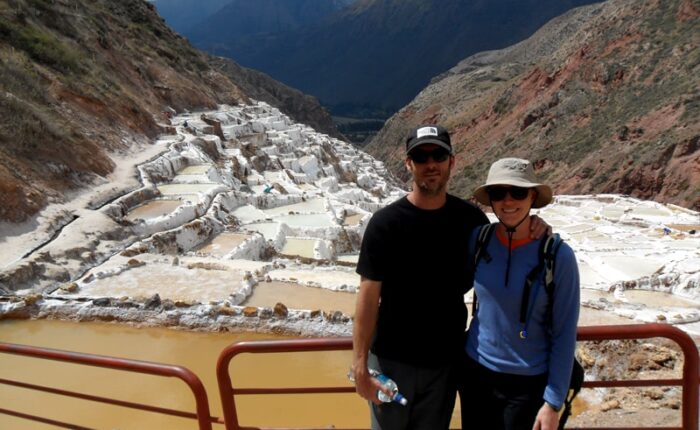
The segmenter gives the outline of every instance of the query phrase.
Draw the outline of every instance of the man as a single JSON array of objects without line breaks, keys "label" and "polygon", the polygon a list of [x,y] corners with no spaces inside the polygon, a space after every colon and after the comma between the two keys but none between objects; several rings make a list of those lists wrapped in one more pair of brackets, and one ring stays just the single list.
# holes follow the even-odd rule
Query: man
[{"label": "man", "polygon": [[[371,219],[364,234],[357,270],[361,278],[354,319],[353,340],[353,369],[357,393],[370,402],[372,430],[426,429],[426,430],[448,429],[455,401],[456,379],[452,374],[454,365],[463,352],[467,313],[463,297],[473,283],[473,262],[468,249],[469,235],[473,228],[489,222],[483,212],[474,205],[447,193],[447,185],[455,160],[448,131],[438,125],[423,125],[413,130],[406,141],[406,168],[413,174],[412,189],[408,195],[377,211]],[[369,375],[367,367],[382,371],[396,382],[400,391],[408,400],[407,406],[396,403],[382,403],[377,397],[377,391],[381,389],[390,394],[377,380]],[[547,227],[538,222],[538,238]]]}]

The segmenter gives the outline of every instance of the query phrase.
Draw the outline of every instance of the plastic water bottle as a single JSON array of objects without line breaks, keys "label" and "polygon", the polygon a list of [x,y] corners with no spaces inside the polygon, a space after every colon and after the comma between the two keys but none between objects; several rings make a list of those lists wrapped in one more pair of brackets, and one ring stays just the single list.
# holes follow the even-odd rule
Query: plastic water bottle
[{"label": "plastic water bottle", "polygon": [[[398,390],[397,384],[391,379],[384,374],[374,369],[368,369],[371,376],[379,381],[382,386],[389,389],[392,393],[391,397],[386,394],[382,390],[378,390],[377,395],[379,400],[385,403],[391,402],[393,401],[405,406],[409,402]],[[355,382],[352,370],[347,374],[351,382]]]}]

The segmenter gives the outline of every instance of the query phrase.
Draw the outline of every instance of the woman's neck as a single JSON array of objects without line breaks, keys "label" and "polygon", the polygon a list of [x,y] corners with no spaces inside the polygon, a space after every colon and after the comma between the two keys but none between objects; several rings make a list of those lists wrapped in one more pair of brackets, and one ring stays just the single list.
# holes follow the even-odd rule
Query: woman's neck
[{"label": "woman's neck", "polygon": [[[520,224],[516,226],[513,234],[512,239],[517,240],[528,238],[530,234],[530,216],[528,215]],[[506,235],[509,229],[505,224],[499,223],[497,227],[503,235]]]}]

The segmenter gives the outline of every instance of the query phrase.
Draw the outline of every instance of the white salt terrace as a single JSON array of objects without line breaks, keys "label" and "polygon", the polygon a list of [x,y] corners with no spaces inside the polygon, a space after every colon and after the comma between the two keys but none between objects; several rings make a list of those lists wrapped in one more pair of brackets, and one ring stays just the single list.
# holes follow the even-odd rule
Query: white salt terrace
[{"label": "white salt terrace", "polygon": [[217,261],[193,257],[180,257],[176,263],[173,258],[154,255],[141,255],[129,262],[126,258],[117,256],[101,266],[93,280],[81,282],[79,291],[74,294],[67,294],[61,290],[58,294],[69,296],[97,298],[102,297],[127,297],[135,299],[145,299],[157,294],[164,299],[194,303],[200,302],[207,303],[211,301],[222,302],[229,299],[233,293],[245,298],[249,292],[250,288],[249,282],[246,278],[246,272],[253,270],[261,270],[268,264],[261,262],[248,262],[221,260]]},{"label": "white salt terrace", "polygon": [[[406,193],[387,173],[382,163],[346,143],[321,134],[304,125],[293,123],[276,109],[262,103],[246,106],[226,107],[202,114],[221,122],[225,140],[213,135],[213,128],[193,114],[172,118],[179,135],[163,137],[157,142],[170,148],[159,157],[139,166],[145,188],[155,185],[165,199],[155,199],[135,192],[122,197],[103,210],[116,218],[128,207],[127,219],[159,219],[133,231],[140,239],[128,243],[130,258],[110,249],[111,258],[93,267],[86,261],[74,288],[59,288],[54,294],[69,297],[150,297],[157,292],[161,298],[191,302],[270,307],[279,302],[291,309],[338,311],[351,315],[360,278],[353,270],[369,214]],[[692,333],[700,334],[700,234],[690,232],[700,228],[700,214],[686,209],[614,195],[591,196],[557,196],[555,203],[538,211],[575,250],[581,274],[584,307],[631,320],[671,322]],[[321,335],[330,328],[321,324],[307,333]],[[352,327],[346,322],[336,333],[349,334]],[[76,229],[88,216],[82,215],[66,233]],[[213,149],[220,153],[216,163],[206,154]],[[144,172],[166,179],[154,184]],[[335,166],[323,165],[322,159],[339,159]],[[197,194],[196,207],[182,202]],[[341,181],[348,176],[358,177],[357,184]],[[269,170],[257,171],[261,159]],[[65,232],[55,242],[66,244]],[[51,255],[61,255],[49,245]],[[207,315],[206,307],[195,312]],[[209,145],[205,152],[196,145]],[[243,154],[256,154],[256,161]],[[188,131],[181,126],[187,119]]]},{"label": "white salt terrace", "polygon": [[[699,321],[700,294],[697,287],[700,263],[700,238],[685,233],[700,223],[696,212],[618,196],[558,196],[556,203],[538,211],[577,252],[583,288],[582,303],[630,318],[659,320],[660,315],[683,314],[676,321]],[[285,170],[258,172],[254,170],[245,177],[245,182],[254,195],[268,194],[275,198],[279,192],[272,186],[276,183],[292,194],[309,193],[302,201],[274,206],[241,202],[230,213],[238,221],[240,233],[223,232],[196,248],[195,253],[221,259],[249,239],[254,232],[261,234],[268,243],[274,243],[279,256],[319,259],[319,247],[323,240],[318,237],[305,237],[298,232],[332,228],[357,228],[361,235],[367,207],[359,207],[372,186],[384,187],[386,182],[374,172],[384,172],[384,166],[348,145],[336,145],[336,156],[341,159],[341,165],[356,169],[359,183],[364,189],[354,184],[325,183],[321,189],[319,175],[329,170],[320,165],[316,153],[288,158],[282,155],[301,150],[315,151],[316,136],[307,128],[294,126],[272,108],[268,117],[259,116],[249,125],[222,126],[227,136],[261,148],[271,157],[282,157]],[[348,301],[337,309],[350,314],[354,308],[348,298],[359,286],[359,277],[352,268],[337,267],[306,269],[302,266],[270,270],[260,272],[268,281],[259,283],[245,299],[245,305],[270,307],[280,302],[292,308],[325,309],[324,302]],[[240,281],[240,275],[232,277],[227,271],[180,268],[172,269],[182,273],[184,285],[191,281],[197,293],[189,295],[190,300],[199,294],[210,300],[221,300],[231,288],[221,286],[225,279]],[[163,194],[210,192],[217,184],[171,184],[157,186]],[[198,165],[189,165],[178,172],[178,178],[188,175],[211,175],[212,164],[203,162]],[[331,260],[352,264],[357,262],[359,242],[352,251],[329,256]],[[656,278],[671,265],[683,272],[670,286]],[[143,281],[143,289],[148,291],[171,275],[156,274],[158,267],[150,266],[151,282]],[[225,147],[222,152],[241,158],[241,151]],[[183,293],[174,287],[163,295],[183,297]],[[102,290],[84,289],[104,293],[118,287],[117,282]],[[664,233],[664,226],[676,225],[671,235]],[[398,197],[403,192],[389,188],[392,196]],[[137,286],[130,294],[144,294]],[[140,274],[139,270],[132,269],[132,279]],[[328,237],[331,248],[335,236]],[[197,272],[198,278],[195,283],[192,274]],[[201,287],[212,283],[219,287]],[[254,129],[255,134],[241,135]],[[641,308],[643,302],[654,304]],[[647,289],[639,292],[628,288]],[[343,293],[343,299],[334,297]]]}]

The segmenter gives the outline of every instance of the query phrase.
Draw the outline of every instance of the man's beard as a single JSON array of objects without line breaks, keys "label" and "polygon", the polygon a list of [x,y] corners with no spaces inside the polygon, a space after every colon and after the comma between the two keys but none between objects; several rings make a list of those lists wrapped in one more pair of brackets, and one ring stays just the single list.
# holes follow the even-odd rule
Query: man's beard
[{"label": "man's beard", "polygon": [[441,180],[436,182],[432,183],[425,181],[416,182],[417,186],[421,193],[432,196],[440,194],[446,190],[447,180]]}]

